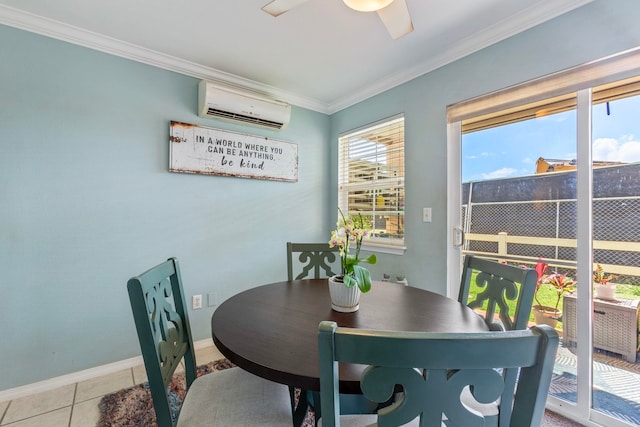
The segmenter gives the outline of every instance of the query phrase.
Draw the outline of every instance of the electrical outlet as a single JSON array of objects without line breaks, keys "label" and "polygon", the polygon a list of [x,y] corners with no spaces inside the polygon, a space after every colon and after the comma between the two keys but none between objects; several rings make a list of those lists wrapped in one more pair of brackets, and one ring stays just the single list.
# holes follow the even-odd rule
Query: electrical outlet
[{"label": "electrical outlet", "polygon": [[192,308],[195,309],[201,309],[202,307],[202,295],[193,295],[192,298]]},{"label": "electrical outlet", "polygon": [[432,208],[428,207],[424,207],[426,208],[423,208],[423,221],[426,222],[432,222]]}]

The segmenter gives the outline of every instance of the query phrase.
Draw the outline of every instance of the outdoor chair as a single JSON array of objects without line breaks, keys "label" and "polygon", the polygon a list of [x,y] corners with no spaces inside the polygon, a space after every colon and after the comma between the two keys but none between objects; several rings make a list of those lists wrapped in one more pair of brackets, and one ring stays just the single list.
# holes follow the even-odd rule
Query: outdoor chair
[{"label": "outdoor chair", "polygon": [[[474,309],[484,310],[484,318],[491,330],[517,330],[527,328],[538,278],[537,273],[534,269],[505,264],[471,255],[465,255],[458,301]],[[472,280],[479,288],[478,294],[469,301]],[[509,303],[513,304],[513,309],[509,308]],[[478,273],[474,281],[474,272]],[[495,321],[496,314],[500,321]]]},{"label": "outdoor chair", "polygon": [[[178,262],[176,258],[172,258],[127,281],[127,287],[157,420],[158,427],[170,427],[175,425],[189,427],[216,425],[225,426],[292,426],[292,403],[286,386],[260,378],[237,367],[230,368],[196,378],[196,362]],[[184,364],[187,393],[179,413],[174,409],[175,397],[170,396],[171,391],[167,388],[182,359]]]},{"label": "outdoor chair", "polygon": [[[299,266],[302,270],[295,278],[297,280],[308,278],[316,279],[327,278],[340,273],[340,271],[333,271],[332,268],[339,268],[339,264],[334,264],[338,258],[338,248],[331,248],[328,243],[297,243],[287,242],[287,263],[288,281],[294,280],[294,265]],[[297,258],[298,262],[293,258]]]},{"label": "outdoor chair", "polygon": [[[469,427],[486,426],[484,416],[469,408],[460,399],[464,388],[471,389],[472,397],[481,402],[499,401],[501,407],[510,406],[509,415],[499,426],[506,427],[538,427],[542,421],[558,343],[558,336],[555,330],[545,325],[534,327],[530,330],[480,333],[441,333],[376,331],[337,327],[337,323],[325,321],[320,324],[318,337],[320,372],[320,390],[322,414],[319,424],[323,427],[359,427],[376,423],[380,426]],[[361,389],[366,398],[376,402],[385,402],[401,389],[400,398],[391,405],[379,410],[375,415],[340,415],[338,362],[369,365],[363,372],[360,382]],[[519,370],[519,379],[516,391],[504,385],[504,377],[498,373],[500,369]]]}]

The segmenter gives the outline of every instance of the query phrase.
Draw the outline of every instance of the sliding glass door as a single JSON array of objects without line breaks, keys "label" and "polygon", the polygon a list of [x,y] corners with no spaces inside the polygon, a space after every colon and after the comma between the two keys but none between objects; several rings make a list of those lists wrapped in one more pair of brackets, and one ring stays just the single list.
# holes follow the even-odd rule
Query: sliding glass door
[{"label": "sliding glass door", "polygon": [[603,414],[635,426],[640,425],[640,362],[637,358],[638,342],[638,307],[640,303],[640,162],[640,78],[631,78],[593,88],[592,113],[592,152],[593,166],[592,218],[593,242],[592,255],[594,267],[592,321],[592,370],[592,406],[596,411],[593,417],[598,418]]},{"label": "sliding glass door", "polygon": [[532,267],[539,263],[547,265],[546,275],[541,276],[530,324],[552,322],[562,340],[555,366],[549,401],[552,408],[573,418],[609,426],[640,426],[640,364],[637,360],[640,293],[640,114],[640,77],[634,77],[581,88],[547,97],[523,95],[519,103],[508,102],[508,109],[477,108],[478,113],[451,114],[449,124],[449,194],[453,195],[449,202],[450,248],[449,290],[453,296],[461,256],[470,253],[505,262]]}]

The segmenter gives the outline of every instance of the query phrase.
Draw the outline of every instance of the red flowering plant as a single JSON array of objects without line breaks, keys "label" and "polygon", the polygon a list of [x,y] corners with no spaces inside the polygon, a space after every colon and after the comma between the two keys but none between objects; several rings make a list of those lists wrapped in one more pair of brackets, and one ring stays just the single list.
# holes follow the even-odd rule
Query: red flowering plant
[{"label": "red flowering plant", "polygon": [[[539,260],[535,267],[538,277],[534,298],[537,304],[536,308],[543,311],[549,311],[553,310],[556,314],[560,312],[558,308],[560,301],[564,294],[574,292],[576,289],[576,281],[567,274],[561,274],[555,271],[551,274],[547,274],[549,265]],[[538,292],[543,285],[548,285],[555,290],[556,296],[555,306],[551,307],[546,306],[541,303],[538,298]]]},{"label": "red flowering plant", "polygon": [[555,306],[556,311],[558,310],[558,306],[561,299],[564,294],[574,292],[576,289],[576,281],[565,273],[566,274],[555,273],[545,276],[542,280],[542,284],[548,284],[552,286],[555,290],[557,295]]},{"label": "red flowering plant", "polygon": [[537,293],[542,283],[543,278],[546,273],[548,269],[548,264],[543,262],[542,262],[540,258],[535,267],[537,274],[538,279],[536,285],[535,294],[534,292],[534,297],[539,307],[542,305],[538,299]]}]

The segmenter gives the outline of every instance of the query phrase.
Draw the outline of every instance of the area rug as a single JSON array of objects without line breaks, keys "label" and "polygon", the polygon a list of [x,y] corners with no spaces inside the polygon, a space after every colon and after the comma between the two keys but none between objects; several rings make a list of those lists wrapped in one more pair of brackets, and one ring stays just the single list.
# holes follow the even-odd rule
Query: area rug
[{"label": "area rug", "polygon": [[[156,418],[148,383],[140,384],[103,396],[98,405],[100,416],[97,427],[157,427]],[[169,398],[173,417],[175,422],[180,407],[185,395],[186,386],[184,372],[174,375],[170,384]],[[197,377],[235,366],[226,359],[221,359],[197,367]]]},{"label": "area rug", "polygon": [[[103,396],[99,404],[100,417],[97,427],[157,427],[156,420],[148,384],[144,383]],[[170,384],[170,400],[176,418],[185,393],[185,384],[184,373],[179,373],[174,376]],[[572,427],[580,425],[547,410],[541,427]],[[197,377],[235,366],[225,358],[197,367]],[[314,418],[311,411],[304,420],[303,427],[314,427]]]}]

